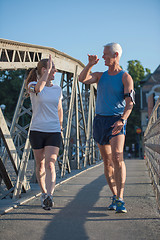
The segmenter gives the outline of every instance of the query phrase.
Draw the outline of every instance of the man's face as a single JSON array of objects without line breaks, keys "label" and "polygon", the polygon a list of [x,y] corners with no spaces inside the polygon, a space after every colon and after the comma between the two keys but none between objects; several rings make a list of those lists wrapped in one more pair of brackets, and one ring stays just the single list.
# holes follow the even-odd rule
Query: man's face
[{"label": "man's face", "polygon": [[111,53],[110,49],[108,48],[110,47],[104,47],[103,55],[102,58],[104,59],[105,63],[106,66],[110,66],[114,64],[113,63],[115,62],[115,55]]}]

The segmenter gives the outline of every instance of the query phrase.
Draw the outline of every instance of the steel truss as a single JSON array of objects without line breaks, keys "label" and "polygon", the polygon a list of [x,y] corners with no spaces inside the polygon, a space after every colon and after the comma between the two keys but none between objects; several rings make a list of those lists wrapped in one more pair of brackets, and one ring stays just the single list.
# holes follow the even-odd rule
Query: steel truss
[{"label": "steel truss", "polygon": [[[38,61],[42,58],[48,57],[49,54],[51,54],[57,68],[61,75],[60,85],[63,93],[63,99],[62,101],[64,113],[64,118],[62,140],[62,144],[58,158],[59,169],[61,177],[65,175],[67,170],[69,174],[72,169],[80,169],[96,162],[99,158],[99,152],[93,138],[92,127],[95,109],[95,93],[96,89],[94,85],[88,86],[78,82],[78,76],[84,66],[80,61],[69,56],[52,48],[49,48],[21,43],[0,39],[0,70],[8,69],[6,70],[17,69],[26,69],[25,79],[26,78],[30,69],[36,66]],[[6,149],[0,159],[0,164],[4,170],[0,172],[1,177],[5,183],[9,191],[13,190],[13,198],[19,197],[22,191],[26,191],[30,189],[30,183],[26,178],[26,171],[31,151],[31,148],[28,137],[29,133],[29,124],[24,126],[20,120],[27,115],[30,119],[32,114],[29,98],[26,97],[24,79],[11,126],[9,131],[2,112],[0,109],[0,132]],[[12,164],[17,177],[15,185],[6,170],[7,159],[11,161]],[[29,101],[29,105],[25,103]]]}]

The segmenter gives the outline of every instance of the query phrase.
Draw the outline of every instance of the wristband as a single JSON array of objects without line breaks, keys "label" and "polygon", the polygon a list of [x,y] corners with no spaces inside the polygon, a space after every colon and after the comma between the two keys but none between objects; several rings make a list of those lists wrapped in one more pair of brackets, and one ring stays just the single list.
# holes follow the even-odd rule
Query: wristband
[{"label": "wristband", "polygon": [[125,125],[126,121],[125,119],[121,118],[120,117],[120,121]]}]

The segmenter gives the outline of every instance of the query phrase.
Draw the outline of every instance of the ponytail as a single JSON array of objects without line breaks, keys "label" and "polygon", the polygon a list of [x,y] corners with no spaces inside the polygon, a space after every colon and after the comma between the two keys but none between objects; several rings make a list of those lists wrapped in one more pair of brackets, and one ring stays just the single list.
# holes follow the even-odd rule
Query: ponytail
[{"label": "ponytail", "polygon": [[36,81],[37,83],[37,67],[33,69],[29,72],[27,79],[26,77],[26,80],[25,87],[28,93],[28,84],[33,81]]}]

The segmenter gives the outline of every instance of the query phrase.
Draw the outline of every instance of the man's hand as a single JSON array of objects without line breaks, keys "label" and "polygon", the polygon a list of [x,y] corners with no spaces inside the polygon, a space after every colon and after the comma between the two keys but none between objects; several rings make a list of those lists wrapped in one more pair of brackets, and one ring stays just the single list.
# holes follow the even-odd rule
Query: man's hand
[{"label": "man's hand", "polygon": [[88,57],[89,65],[92,66],[97,64],[99,60],[97,56],[98,55],[89,55],[88,53]]},{"label": "man's hand", "polygon": [[123,127],[125,125],[120,121],[119,120],[117,121],[111,126],[114,127],[112,131],[112,134],[115,135],[119,133]]},{"label": "man's hand", "polygon": [[79,81],[85,84],[89,84],[98,83],[99,80],[102,74],[102,73],[97,72],[90,74],[92,73],[90,73],[93,66],[98,63],[99,59],[98,59],[97,55],[89,55],[88,53],[88,61],[89,61],[88,63],[82,71],[79,76]]}]

